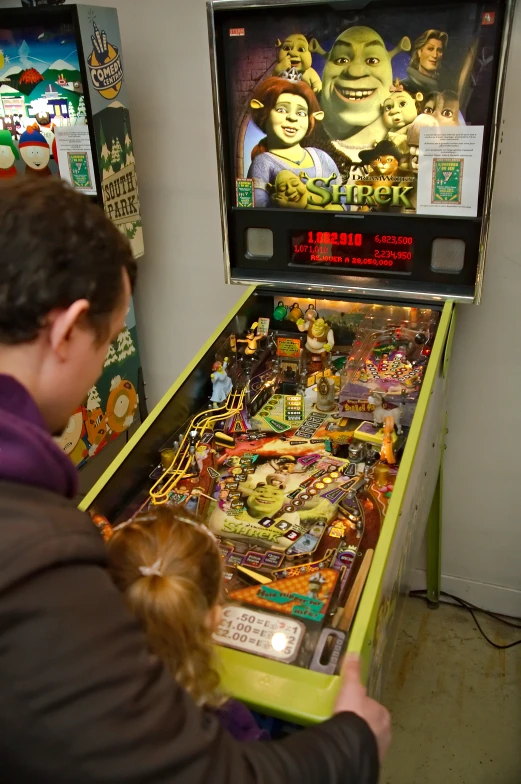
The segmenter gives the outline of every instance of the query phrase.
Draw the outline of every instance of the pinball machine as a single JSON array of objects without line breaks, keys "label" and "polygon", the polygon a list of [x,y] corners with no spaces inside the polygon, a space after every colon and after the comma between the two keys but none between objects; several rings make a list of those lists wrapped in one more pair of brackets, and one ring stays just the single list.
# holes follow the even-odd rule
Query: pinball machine
[{"label": "pinball machine", "polygon": [[513,4],[505,0],[410,3],[406,0],[387,2],[234,2],[213,0],[208,7],[226,281],[248,286],[240,301],[173,385],[81,506],[116,526],[152,505],[190,510],[215,535],[221,551],[228,603],[216,635],[226,691],[260,711],[302,724],[319,721],[331,713],[345,651],[361,653],[370,694],[380,695],[392,653],[394,628],[413,555],[426,530],[429,544],[428,591],[433,602],[439,593],[440,469],[445,432],[448,372],[457,305],[480,301],[503,85]]}]

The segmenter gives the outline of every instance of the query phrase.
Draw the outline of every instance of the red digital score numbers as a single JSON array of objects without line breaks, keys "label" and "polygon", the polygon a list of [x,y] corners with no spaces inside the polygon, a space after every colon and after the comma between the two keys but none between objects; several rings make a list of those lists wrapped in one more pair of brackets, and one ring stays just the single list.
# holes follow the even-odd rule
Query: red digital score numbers
[{"label": "red digital score numbers", "polygon": [[408,272],[411,268],[414,251],[414,238],[409,236],[342,232],[310,231],[292,232],[292,263],[332,268],[339,267],[356,269],[363,267],[381,271]]}]

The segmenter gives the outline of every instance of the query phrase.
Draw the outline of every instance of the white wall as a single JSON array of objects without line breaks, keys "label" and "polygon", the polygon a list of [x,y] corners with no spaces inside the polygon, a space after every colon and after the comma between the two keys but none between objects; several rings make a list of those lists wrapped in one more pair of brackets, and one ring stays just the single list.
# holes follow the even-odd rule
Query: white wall
[{"label": "white wall", "polygon": [[244,289],[225,285],[223,264],[206,16],[204,0],[119,0],[118,4],[141,202],[145,241],[145,251],[136,298],[137,319],[149,404],[154,404],[167,389],[235,303]]},{"label": "white wall", "polygon": [[491,228],[482,303],[479,307],[461,307],[452,359],[443,510],[444,532],[442,567],[446,589],[479,604],[521,616],[521,348],[521,188],[521,157],[519,153],[519,130],[521,123],[519,75],[521,71],[521,7],[518,3],[513,33],[503,113],[504,138],[498,159],[493,200]]},{"label": "white wall", "polygon": [[96,0],[93,5],[112,5],[118,9],[143,221],[145,248],[135,300],[138,334],[150,408],[156,403],[242,294],[242,287],[225,286],[222,248],[205,1],[198,0]]}]

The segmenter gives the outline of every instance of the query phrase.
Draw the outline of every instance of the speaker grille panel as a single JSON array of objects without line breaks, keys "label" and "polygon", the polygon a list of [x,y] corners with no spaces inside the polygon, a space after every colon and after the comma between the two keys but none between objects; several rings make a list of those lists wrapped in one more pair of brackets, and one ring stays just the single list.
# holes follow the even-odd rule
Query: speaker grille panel
[{"label": "speaker grille panel", "polygon": [[437,238],[432,242],[431,263],[431,269],[435,272],[451,273],[455,274],[461,272],[464,266],[465,248],[465,243],[462,239],[444,238]]},{"label": "speaker grille panel", "polygon": [[249,258],[256,259],[268,259],[273,257],[273,233],[271,229],[265,228],[248,228],[246,231],[246,254]]}]

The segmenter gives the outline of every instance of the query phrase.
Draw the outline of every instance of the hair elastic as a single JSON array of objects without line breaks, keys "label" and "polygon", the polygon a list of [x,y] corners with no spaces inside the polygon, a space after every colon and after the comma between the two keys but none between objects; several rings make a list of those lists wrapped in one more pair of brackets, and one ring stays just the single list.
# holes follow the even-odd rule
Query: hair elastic
[{"label": "hair elastic", "polygon": [[158,558],[155,563],[150,566],[139,566],[138,569],[142,576],[163,576],[161,570],[161,558]]}]

